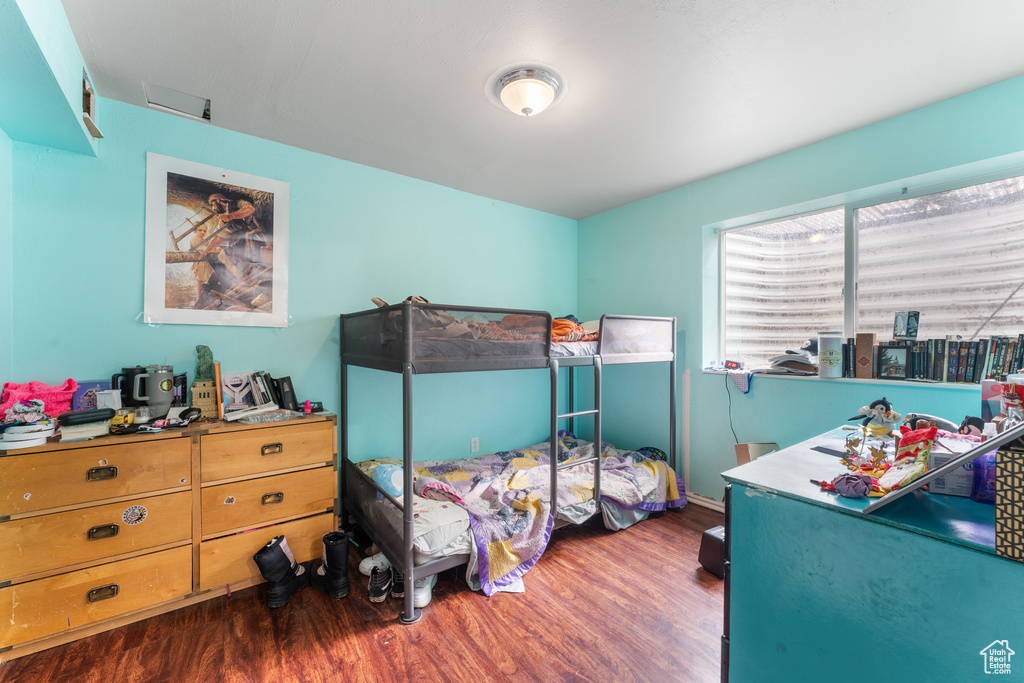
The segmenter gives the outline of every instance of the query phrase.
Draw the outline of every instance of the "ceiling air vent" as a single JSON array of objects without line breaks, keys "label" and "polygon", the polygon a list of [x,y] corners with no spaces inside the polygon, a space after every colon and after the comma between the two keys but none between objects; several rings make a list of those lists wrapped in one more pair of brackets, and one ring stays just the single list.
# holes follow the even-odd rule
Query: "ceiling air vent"
[{"label": "ceiling air vent", "polygon": [[148,106],[154,109],[202,121],[210,122],[210,99],[188,94],[169,88],[144,82],[143,86]]}]

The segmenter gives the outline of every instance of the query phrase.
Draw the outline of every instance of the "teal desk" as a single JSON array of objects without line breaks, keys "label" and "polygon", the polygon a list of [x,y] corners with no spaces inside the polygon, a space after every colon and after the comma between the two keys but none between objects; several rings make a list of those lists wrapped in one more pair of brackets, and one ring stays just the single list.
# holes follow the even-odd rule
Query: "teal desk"
[{"label": "teal desk", "polygon": [[[997,640],[1007,640],[1010,648],[1024,648],[1024,567],[994,553],[994,508],[968,499],[914,492],[871,515],[862,514],[866,499],[848,499],[821,490],[809,480],[829,480],[846,470],[837,457],[811,450],[823,440],[817,437],[723,473],[731,488],[729,519],[730,568],[727,606],[729,630],[728,669],[731,681],[964,681],[985,678],[983,650]],[[1024,678],[1024,649],[1020,649],[1019,675]]]}]

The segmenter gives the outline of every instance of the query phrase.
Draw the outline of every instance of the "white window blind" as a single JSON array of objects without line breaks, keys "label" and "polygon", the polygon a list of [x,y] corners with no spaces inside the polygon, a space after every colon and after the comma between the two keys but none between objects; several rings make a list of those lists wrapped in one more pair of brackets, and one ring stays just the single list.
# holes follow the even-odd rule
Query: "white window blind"
[{"label": "white window blind", "polygon": [[894,311],[920,310],[919,340],[960,334],[966,340],[1024,333],[1024,177],[1016,177],[858,209],[853,213],[859,244],[858,331],[875,332],[879,339],[891,339]]},{"label": "white window blind", "polygon": [[726,358],[744,361],[753,366],[765,364],[770,357],[784,353],[788,349],[798,349],[804,340],[816,336],[819,331],[843,330],[844,238],[844,209],[828,211],[730,231],[723,233],[725,309],[724,313]]}]

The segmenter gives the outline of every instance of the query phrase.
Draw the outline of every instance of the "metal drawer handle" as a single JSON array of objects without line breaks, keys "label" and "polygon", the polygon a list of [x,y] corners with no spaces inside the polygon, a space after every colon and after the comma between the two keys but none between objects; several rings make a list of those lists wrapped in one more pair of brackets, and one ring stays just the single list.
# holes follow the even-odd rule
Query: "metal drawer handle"
[{"label": "metal drawer handle", "polygon": [[118,473],[118,468],[115,466],[106,466],[104,467],[97,467],[89,469],[86,474],[87,481],[99,481],[113,479],[117,477]]},{"label": "metal drawer handle", "polygon": [[88,604],[115,597],[119,594],[119,584],[115,583],[105,585],[89,590],[86,596]]},{"label": "metal drawer handle", "polygon": [[262,505],[268,505],[279,504],[283,502],[284,496],[284,492],[274,492],[262,495]]},{"label": "metal drawer handle", "polygon": [[95,526],[89,529],[87,533],[88,541],[97,540],[117,536],[119,532],[119,525],[115,523]]},{"label": "metal drawer handle", "polygon": [[263,456],[279,454],[283,452],[283,444],[279,442],[262,445],[261,454]]}]

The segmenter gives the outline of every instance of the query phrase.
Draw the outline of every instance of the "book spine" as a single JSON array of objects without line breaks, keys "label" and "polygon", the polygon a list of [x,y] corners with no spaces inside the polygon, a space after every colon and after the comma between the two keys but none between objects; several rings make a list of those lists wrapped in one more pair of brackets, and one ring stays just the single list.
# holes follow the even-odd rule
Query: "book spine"
[{"label": "book spine", "polygon": [[961,341],[959,347],[957,373],[956,378],[956,382],[961,383],[965,382],[968,366],[970,343],[966,341]]},{"label": "book spine", "polygon": [[987,361],[989,343],[989,339],[980,339],[978,346],[977,362],[973,379],[973,383],[980,383],[985,374],[985,368]]},{"label": "book spine", "polygon": [[930,339],[928,343],[929,345],[929,362],[928,377],[935,382],[939,380],[939,368],[938,341],[937,339]]},{"label": "book spine", "polygon": [[866,379],[874,378],[873,370],[875,353],[874,351],[876,334],[872,333],[857,333],[855,337],[856,354],[855,365],[855,377]]},{"label": "book spine", "polygon": [[845,367],[846,371],[845,376],[849,378],[854,378],[856,375],[856,347],[854,338],[847,338],[846,351],[844,357]]},{"label": "book spine", "polygon": [[1019,334],[1017,342],[1017,351],[1013,365],[1011,369],[1012,374],[1018,372],[1024,363],[1024,334]]},{"label": "book spine", "polygon": [[1004,375],[1009,374],[1013,362],[1013,358],[1016,352],[1017,340],[1015,339],[1008,339],[1005,359],[1002,365],[1002,374]]},{"label": "book spine", "polygon": [[969,342],[968,351],[968,362],[964,382],[973,382],[974,375],[976,367],[979,343],[976,339],[973,341]]},{"label": "book spine", "polygon": [[262,384],[262,381],[258,373],[250,373],[249,376],[251,385],[253,389],[254,401],[256,406],[264,405],[267,402],[265,389]]},{"label": "book spine", "polygon": [[871,377],[877,379],[879,376],[879,367],[880,345],[875,343],[872,347],[871,361],[872,361],[872,371]]},{"label": "book spine", "polygon": [[215,383],[215,388],[217,404],[218,419],[223,419],[223,392],[221,382],[221,374],[219,362],[214,361]]},{"label": "book spine", "polygon": [[959,341],[953,340],[949,340],[947,354],[947,369],[946,382],[957,382],[959,351]]},{"label": "book spine", "polygon": [[1002,366],[1005,360],[1006,346],[1007,339],[1004,337],[999,337],[996,348],[995,357],[993,363],[992,374],[994,379],[1000,379],[1002,372]]},{"label": "book spine", "polygon": [[988,346],[988,353],[986,361],[985,373],[984,378],[987,379],[991,379],[993,375],[994,369],[993,371],[996,351],[996,347],[998,343],[998,336],[994,336],[989,339]]},{"label": "book spine", "polygon": [[939,369],[937,375],[937,379],[940,381],[946,381],[948,366],[948,358],[946,354],[946,349],[947,341],[944,339],[938,339],[939,344],[937,352]]}]

